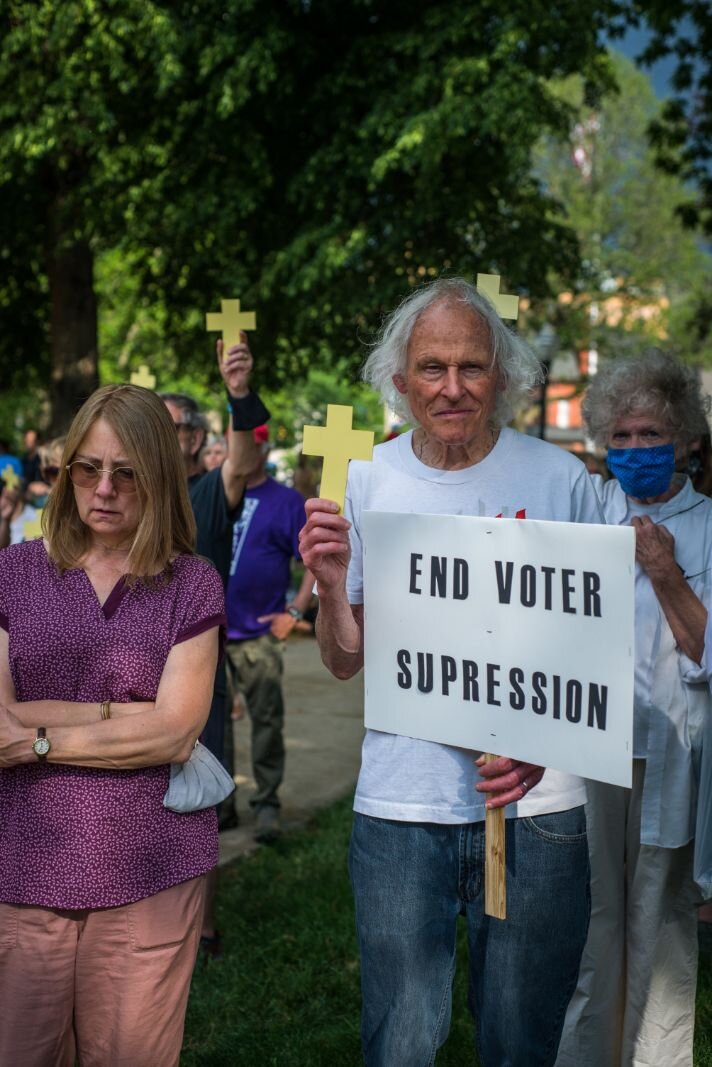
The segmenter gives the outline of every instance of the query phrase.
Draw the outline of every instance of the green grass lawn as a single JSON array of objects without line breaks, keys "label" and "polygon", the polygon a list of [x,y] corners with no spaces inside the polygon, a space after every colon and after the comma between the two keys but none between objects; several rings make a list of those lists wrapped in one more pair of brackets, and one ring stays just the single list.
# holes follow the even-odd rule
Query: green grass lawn
[{"label": "green grass lawn", "polygon": [[[188,1011],[181,1067],[356,1067],[360,1064],[359,1019],[360,1003],[358,965],[346,856],[351,817],[350,801],[344,801],[320,815],[307,829],[221,872],[218,912],[226,950],[223,960],[196,969]],[[437,1058],[437,1067],[463,1067],[476,1062],[473,1051],[473,1025],[466,1006],[465,945],[462,937],[450,1037]],[[712,1067],[712,960],[708,954],[701,962],[694,1067]]]}]

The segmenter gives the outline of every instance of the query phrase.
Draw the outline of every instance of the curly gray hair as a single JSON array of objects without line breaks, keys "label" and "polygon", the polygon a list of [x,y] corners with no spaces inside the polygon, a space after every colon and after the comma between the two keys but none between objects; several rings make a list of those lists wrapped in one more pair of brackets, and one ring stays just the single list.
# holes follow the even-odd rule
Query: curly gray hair
[{"label": "curly gray hair", "polygon": [[437,280],[414,291],[386,319],[362,372],[362,378],[378,392],[391,409],[409,421],[414,421],[407,399],[394,386],[392,376],[406,372],[408,343],[418,318],[437,302],[466,304],[486,323],[489,332],[493,365],[499,369],[505,387],[498,392],[493,421],[498,426],[504,426],[525,402],[532,388],[543,381],[543,368],[531,348],[504,325],[491,302],[469,282],[461,278]]},{"label": "curly gray hair", "polygon": [[710,397],[702,394],[700,381],[696,370],[676,358],[654,348],[642,356],[622,357],[604,365],[587,389],[582,406],[582,413],[590,435],[599,447],[606,447],[609,443],[616,421],[627,415],[653,412],[667,420],[675,443],[684,445],[709,431],[706,415],[710,408]]}]

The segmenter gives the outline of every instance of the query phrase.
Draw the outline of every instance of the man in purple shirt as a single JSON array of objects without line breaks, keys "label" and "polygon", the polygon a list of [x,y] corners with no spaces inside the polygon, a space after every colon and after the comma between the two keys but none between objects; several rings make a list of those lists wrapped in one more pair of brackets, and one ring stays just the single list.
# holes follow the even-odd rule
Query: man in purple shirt
[{"label": "man in purple shirt", "polygon": [[269,450],[267,429],[265,425],[254,432],[260,452],[254,469],[248,477],[242,512],[234,527],[232,559],[226,594],[228,622],[226,660],[233,691],[243,695],[251,721],[251,753],[256,792],[250,802],[255,814],[255,839],[271,843],[279,834],[279,803],[277,792],[283,778],[285,759],[283,735],[284,704],[282,690],[283,642],[301,618],[311,596],[314,577],[306,570],[297,594],[289,605],[285,601],[290,582],[292,558],[299,560],[298,536],[305,521],[304,500],[298,492],[279,483],[266,474],[266,461]]}]

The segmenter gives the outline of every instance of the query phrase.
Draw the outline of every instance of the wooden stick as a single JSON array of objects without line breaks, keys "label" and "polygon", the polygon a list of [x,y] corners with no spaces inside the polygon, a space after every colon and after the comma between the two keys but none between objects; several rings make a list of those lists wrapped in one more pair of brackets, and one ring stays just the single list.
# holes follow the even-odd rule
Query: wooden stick
[{"label": "wooden stick", "polygon": [[[503,808],[486,809],[485,818],[485,914],[500,919],[506,919],[506,858],[505,835],[505,809]],[[498,758],[495,754],[485,754],[485,762],[489,763]]]}]

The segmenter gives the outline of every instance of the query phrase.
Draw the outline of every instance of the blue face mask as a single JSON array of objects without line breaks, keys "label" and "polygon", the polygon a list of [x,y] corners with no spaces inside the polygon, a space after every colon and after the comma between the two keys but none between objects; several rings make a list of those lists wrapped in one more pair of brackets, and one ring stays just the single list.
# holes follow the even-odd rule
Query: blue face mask
[{"label": "blue face mask", "polygon": [[639,499],[645,499],[662,495],[669,488],[675,469],[675,459],[674,446],[669,444],[649,447],[609,449],[606,458],[607,465],[611,473],[617,480],[627,495]]}]

